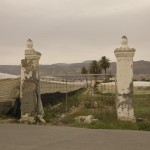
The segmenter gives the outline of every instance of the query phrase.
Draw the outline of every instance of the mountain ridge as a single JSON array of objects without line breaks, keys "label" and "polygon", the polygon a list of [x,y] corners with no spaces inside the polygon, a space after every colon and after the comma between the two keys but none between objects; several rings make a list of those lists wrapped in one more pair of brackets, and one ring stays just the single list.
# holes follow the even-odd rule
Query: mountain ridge
[{"label": "mountain ridge", "polygon": [[[81,72],[81,68],[83,67],[87,67],[87,69],[92,61],[93,60],[89,60],[79,63],[73,63],[69,64],[65,63],[59,63],[48,65],[40,65],[40,75],[44,76],[47,75],[55,76],[59,75],[74,74],[80,74]],[[135,61],[133,65],[134,71],[133,69],[134,73],[135,76],[139,76],[143,75],[146,76],[150,76],[150,61],[138,60],[140,61]],[[15,75],[19,75],[20,73],[20,66],[18,65],[0,65],[0,72],[3,73],[11,74]],[[107,71],[108,74],[116,74],[116,62],[112,62],[110,63],[110,67]]]}]

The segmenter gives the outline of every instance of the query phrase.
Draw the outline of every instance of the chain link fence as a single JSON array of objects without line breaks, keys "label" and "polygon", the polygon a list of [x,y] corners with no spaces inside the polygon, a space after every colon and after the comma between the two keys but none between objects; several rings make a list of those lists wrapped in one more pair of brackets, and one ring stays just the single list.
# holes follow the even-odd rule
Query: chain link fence
[{"label": "chain link fence", "polygon": [[69,97],[70,97],[80,93],[82,95],[87,98],[86,99],[90,98],[95,97],[100,100],[104,100],[113,99],[116,97],[116,89],[115,76],[113,75],[90,74],[89,74],[84,74],[80,75],[76,75],[56,76],[45,76],[41,77],[41,98],[44,106],[48,106],[49,105],[53,106],[61,102],[65,102],[66,104],[66,108],[67,110],[69,103],[68,105]]}]

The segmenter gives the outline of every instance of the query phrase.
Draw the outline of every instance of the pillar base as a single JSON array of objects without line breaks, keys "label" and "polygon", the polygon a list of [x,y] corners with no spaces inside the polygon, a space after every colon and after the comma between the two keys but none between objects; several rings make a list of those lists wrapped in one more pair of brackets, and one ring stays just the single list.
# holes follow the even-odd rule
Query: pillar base
[{"label": "pillar base", "polygon": [[[125,121],[136,122],[136,119],[134,113],[134,109],[132,105],[132,100],[131,98],[129,102],[129,99],[126,100],[125,98],[124,102],[118,103],[117,104],[117,118],[122,121]],[[125,103],[127,104],[122,104]]]},{"label": "pillar base", "polygon": [[31,116],[28,114],[24,114],[26,115],[21,115],[20,123],[21,122],[34,123],[36,123],[35,118],[35,116]]}]

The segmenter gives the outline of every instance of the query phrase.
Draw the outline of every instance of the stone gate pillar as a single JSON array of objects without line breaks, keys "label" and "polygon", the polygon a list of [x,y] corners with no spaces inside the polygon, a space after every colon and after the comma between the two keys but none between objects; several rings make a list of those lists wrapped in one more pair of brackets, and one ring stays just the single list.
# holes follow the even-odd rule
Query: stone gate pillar
[{"label": "stone gate pillar", "polygon": [[133,48],[129,48],[127,44],[128,44],[128,40],[126,36],[123,36],[121,40],[121,47],[114,50],[116,51],[114,52],[117,60],[117,78],[116,76],[117,84],[117,98],[116,102],[117,116],[119,120],[130,121],[135,121],[134,111],[132,102],[133,94],[133,58],[135,51],[135,49]]},{"label": "stone gate pillar", "polygon": [[42,121],[43,113],[44,113],[40,95],[40,86],[39,67],[39,60],[41,56],[41,53],[38,52],[33,49],[33,44],[31,39],[30,38],[27,42],[27,48],[25,51],[25,59],[21,60],[21,82],[20,91],[21,109],[21,121],[25,121],[34,122],[36,117],[40,118]]}]

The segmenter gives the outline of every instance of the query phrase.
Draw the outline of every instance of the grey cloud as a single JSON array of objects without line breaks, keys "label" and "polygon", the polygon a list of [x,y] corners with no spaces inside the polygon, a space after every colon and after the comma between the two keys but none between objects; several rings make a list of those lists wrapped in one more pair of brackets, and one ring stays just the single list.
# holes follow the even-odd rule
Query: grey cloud
[{"label": "grey cloud", "polygon": [[[15,0],[13,1],[7,0],[7,5],[5,0],[0,2],[1,5],[0,14],[1,21],[0,26],[0,64],[14,64],[20,61],[13,61],[23,56],[25,47],[25,43],[28,38],[33,38],[35,49],[41,51],[43,55],[40,63],[44,63],[48,64],[58,62],[79,62],[88,59],[97,59],[104,55],[108,56],[113,60],[115,60],[113,52],[115,48],[120,46],[119,43],[121,36],[125,34],[129,39],[129,46],[137,48],[135,59],[144,59],[149,60],[150,52],[148,51],[150,46],[149,41],[150,33],[149,29],[150,23],[148,19],[150,15],[149,2],[145,0],[141,2],[140,0],[138,5],[135,0],[123,2],[119,0],[110,1],[90,0],[49,0],[51,1],[45,0],[42,1],[38,0],[23,1]],[[14,58],[7,60],[2,58],[10,54]],[[133,6],[129,6],[131,1]]]}]

